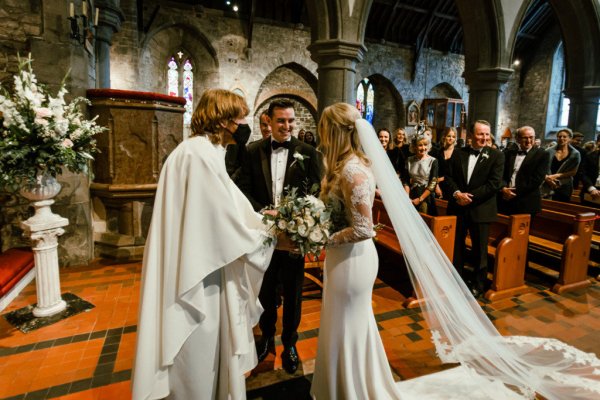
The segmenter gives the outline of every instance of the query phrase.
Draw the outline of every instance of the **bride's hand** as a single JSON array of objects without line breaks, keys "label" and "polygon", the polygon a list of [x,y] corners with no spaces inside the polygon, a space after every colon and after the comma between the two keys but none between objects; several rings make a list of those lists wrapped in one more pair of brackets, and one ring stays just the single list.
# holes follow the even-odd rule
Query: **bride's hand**
[{"label": "bride's hand", "polygon": [[262,213],[265,214],[275,217],[278,215],[278,211],[274,210],[263,210]]}]

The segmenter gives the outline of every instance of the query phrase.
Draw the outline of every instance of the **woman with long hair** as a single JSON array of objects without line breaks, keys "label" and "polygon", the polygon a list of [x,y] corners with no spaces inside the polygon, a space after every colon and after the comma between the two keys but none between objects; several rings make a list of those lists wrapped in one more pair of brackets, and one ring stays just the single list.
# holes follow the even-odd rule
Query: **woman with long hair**
[{"label": "woman with long hair", "polygon": [[453,154],[457,144],[457,130],[453,127],[447,127],[442,136],[442,155],[444,156],[439,159],[439,170],[438,185],[436,188],[436,195],[443,199],[449,199],[452,194],[445,190],[445,186],[440,183],[445,180],[444,176],[446,175],[448,168],[447,163]]},{"label": "woman with long hair", "polygon": [[571,195],[573,191],[573,178],[577,172],[581,159],[581,155],[570,143],[574,133],[568,128],[562,128],[557,133],[557,144],[546,150],[550,153],[551,162],[549,170],[544,182],[543,191],[546,197],[556,201],[567,202],[571,202]]},{"label": "woman with long hair", "polygon": [[333,234],[328,245],[324,271],[324,286],[316,363],[311,392],[316,399],[380,399],[399,398],[378,331],[371,304],[372,291],[378,268],[378,256],[372,239],[374,235],[371,211],[375,193],[375,181],[369,167],[370,162],[361,149],[355,124],[360,115],[356,108],[344,103],[338,103],[324,109],[319,125],[320,148],[324,156],[325,175],[321,186],[321,197],[327,203],[340,203],[345,213],[347,227]]}]

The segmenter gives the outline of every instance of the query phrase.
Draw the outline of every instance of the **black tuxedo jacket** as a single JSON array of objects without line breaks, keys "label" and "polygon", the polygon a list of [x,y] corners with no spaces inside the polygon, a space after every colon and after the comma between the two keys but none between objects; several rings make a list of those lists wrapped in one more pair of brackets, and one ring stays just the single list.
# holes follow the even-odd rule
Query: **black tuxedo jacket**
[{"label": "black tuxedo jacket", "polygon": [[581,168],[581,178],[583,185],[582,189],[582,193],[587,193],[588,187],[593,186],[599,189],[596,185],[596,180],[599,174],[599,165],[600,151],[596,150],[584,156]]},{"label": "black tuxedo jacket", "polygon": [[466,206],[458,206],[454,197],[450,197],[448,205],[448,214],[457,216],[468,215],[473,222],[480,223],[494,222],[497,218],[497,206],[496,195],[502,184],[502,175],[504,163],[504,154],[497,150],[486,146],[481,151],[469,182],[467,183],[469,148],[464,148],[454,151],[452,156],[447,163],[447,170],[444,182],[450,194],[457,191],[473,194],[472,203]]},{"label": "black tuxedo jacket", "polygon": [[[242,163],[242,167],[237,184],[250,201],[255,210],[258,211],[273,203],[271,164],[271,137],[248,144],[247,153]],[[300,194],[304,188],[310,189],[313,184],[320,184],[322,172],[322,165],[320,156],[314,147],[292,137],[287,160],[283,187],[284,191],[287,186],[300,188]],[[302,161],[304,168],[300,165],[300,161],[295,162],[293,155],[297,152],[308,157]]]},{"label": "black tuxedo jacket", "polygon": [[[517,173],[515,181],[515,192],[517,196],[511,200],[505,201],[499,195],[500,209],[501,212],[509,215],[521,213],[533,214],[541,211],[541,194],[540,187],[544,181],[545,175],[549,169],[550,159],[550,154],[541,148],[531,148],[527,153]],[[503,187],[509,187],[517,155],[517,149],[506,150],[503,178]]]}]

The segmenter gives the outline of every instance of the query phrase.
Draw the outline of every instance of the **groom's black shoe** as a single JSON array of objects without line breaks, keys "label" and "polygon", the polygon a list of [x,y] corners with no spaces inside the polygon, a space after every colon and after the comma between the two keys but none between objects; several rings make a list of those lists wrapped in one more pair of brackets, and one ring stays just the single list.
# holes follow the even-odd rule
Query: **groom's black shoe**
[{"label": "groom's black shoe", "polygon": [[295,373],[298,368],[299,359],[295,345],[289,346],[291,347],[286,347],[281,355],[283,368],[289,373],[291,374]]},{"label": "groom's black shoe", "polygon": [[256,343],[256,350],[259,364],[267,357],[268,353],[276,354],[275,353],[274,337],[268,337],[262,336]]}]

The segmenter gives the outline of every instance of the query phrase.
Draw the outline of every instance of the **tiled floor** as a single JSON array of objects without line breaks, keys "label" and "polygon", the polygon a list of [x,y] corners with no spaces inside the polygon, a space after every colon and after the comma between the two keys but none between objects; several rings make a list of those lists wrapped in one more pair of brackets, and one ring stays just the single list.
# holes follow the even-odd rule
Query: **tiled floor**
[{"label": "tiled floor", "polygon": [[[53,325],[25,334],[17,330],[0,317],[0,398],[21,399],[127,399],[131,398],[130,379],[134,350],[141,264],[137,263],[112,265],[107,262],[99,261],[88,267],[64,269],[61,274],[63,292],[73,293],[95,305],[92,310],[71,317]],[[600,328],[600,284],[595,282],[590,288],[561,296],[548,291],[551,281],[544,286],[536,283],[534,292],[494,303],[481,303],[501,333],[555,337],[588,352],[600,353],[600,346],[597,333]],[[405,309],[402,305],[403,296],[379,280],[375,287],[373,299],[374,310],[390,363],[397,379],[406,379],[437,371],[444,368],[436,357],[426,325],[418,309]],[[247,379],[248,395],[249,399],[307,399],[316,350],[319,321],[320,299],[318,290],[306,290],[298,347],[303,366],[293,377],[282,371],[280,359],[271,355]],[[35,286],[32,282],[4,313],[35,302]]]}]

